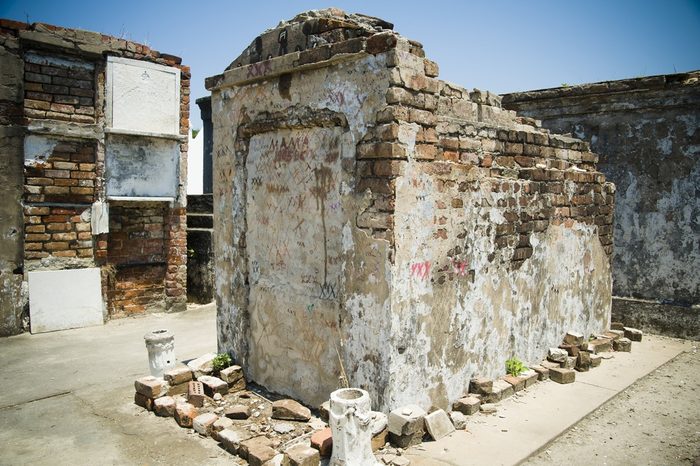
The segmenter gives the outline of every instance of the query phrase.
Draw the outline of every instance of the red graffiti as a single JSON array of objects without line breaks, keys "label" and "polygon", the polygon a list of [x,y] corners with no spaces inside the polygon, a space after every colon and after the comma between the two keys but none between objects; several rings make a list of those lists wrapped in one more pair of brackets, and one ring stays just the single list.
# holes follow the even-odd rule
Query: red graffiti
[{"label": "red graffiti", "polygon": [[428,261],[421,262],[410,264],[410,273],[411,277],[415,277],[421,279],[427,279],[430,273],[431,263]]},{"label": "red graffiti", "polygon": [[254,63],[248,66],[247,73],[247,78],[256,77],[263,75],[272,71],[271,64],[269,60],[267,60],[262,62]]}]

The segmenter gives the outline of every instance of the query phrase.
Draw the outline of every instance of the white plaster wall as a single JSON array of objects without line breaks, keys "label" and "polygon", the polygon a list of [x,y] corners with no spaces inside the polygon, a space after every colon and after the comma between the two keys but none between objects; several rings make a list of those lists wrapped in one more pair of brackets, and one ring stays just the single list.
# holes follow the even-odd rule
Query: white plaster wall
[{"label": "white plaster wall", "polygon": [[200,130],[194,138],[192,137],[190,132],[188,143],[187,178],[187,194],[203,194],[203,143],[204,137],[203,130]]}]

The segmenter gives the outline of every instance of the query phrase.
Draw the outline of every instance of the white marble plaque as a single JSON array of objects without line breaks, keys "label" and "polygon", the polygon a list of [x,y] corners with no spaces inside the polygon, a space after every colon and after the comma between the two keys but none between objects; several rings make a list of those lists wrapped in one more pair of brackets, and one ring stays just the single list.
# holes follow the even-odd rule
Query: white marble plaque
[{"label": "white marble plaque", "polygon": [[97,325],[103,325],[103,305],[101,289],[100,268],[79,269],[29,272],[28,276],[31,332],[38,333]]},{"label": "white marble plaque", "polygon": [[141,61],[108,56],[106,102],[108,124],[112,130],[120,130],[175,135],[179,134],[180,104],[180,69],[159,65]]}]

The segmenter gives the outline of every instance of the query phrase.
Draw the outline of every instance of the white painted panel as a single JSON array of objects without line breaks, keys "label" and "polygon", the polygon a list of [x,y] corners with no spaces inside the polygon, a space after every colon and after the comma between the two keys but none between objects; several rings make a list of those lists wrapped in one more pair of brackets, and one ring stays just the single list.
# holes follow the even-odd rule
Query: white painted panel
[{"label": "white painted panel", "polygon": [[38,333],[103,324],[103,303],[102,299],[100,269],[95,268],[29,272],[29,294],[31,329],[31,333]]},{"label": "white painted panel", "polygon": [[195,138],[193,138],[190,133],[188,144],[187,175],[187,194],[203,194],[203,181],[204,135],[204,131],[200,130]]},{"label": "white painted panel", "polygon": [[180,69],[145,62],[115,57],[108,57],[107,72],[107,116],[109,125],[112,129],[167,134],[179,134],[180,82]]},{"label": "white painted panel", "polygon": [[106,146],[106,187],[108,196],[147,197],[176,197],[178,186],[179,143],[173,140],[117,135],[109,135]]}]

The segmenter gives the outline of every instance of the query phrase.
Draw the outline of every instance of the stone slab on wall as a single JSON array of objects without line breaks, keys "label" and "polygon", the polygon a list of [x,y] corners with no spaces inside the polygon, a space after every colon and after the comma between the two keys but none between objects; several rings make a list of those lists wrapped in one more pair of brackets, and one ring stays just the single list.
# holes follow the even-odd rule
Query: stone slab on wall
[{"label": "stone slab on wall", "polygon": [[100,268],[86,268],[82,269],[28,272],[29,299],[31,311],[31,333],[39,333],[98,325],[102,325],[104,321]]},{"label": "stone slab on wall", "polygon": [[106,188],[107,196],[140,197],[170,197],[175,198],[178,194],[178,178],[180,159],[179,142],[170,140],[155,138],[148,138],[111,134],[108,138],[106,148]]},{"label": "stone slab on wall", "polygon": [[115,57],[108,57],[107,66],[106,113],[108,125],[113,129],[152,133],[171,134],[176,135],[180,133],[180,69],[131,59]]}]

